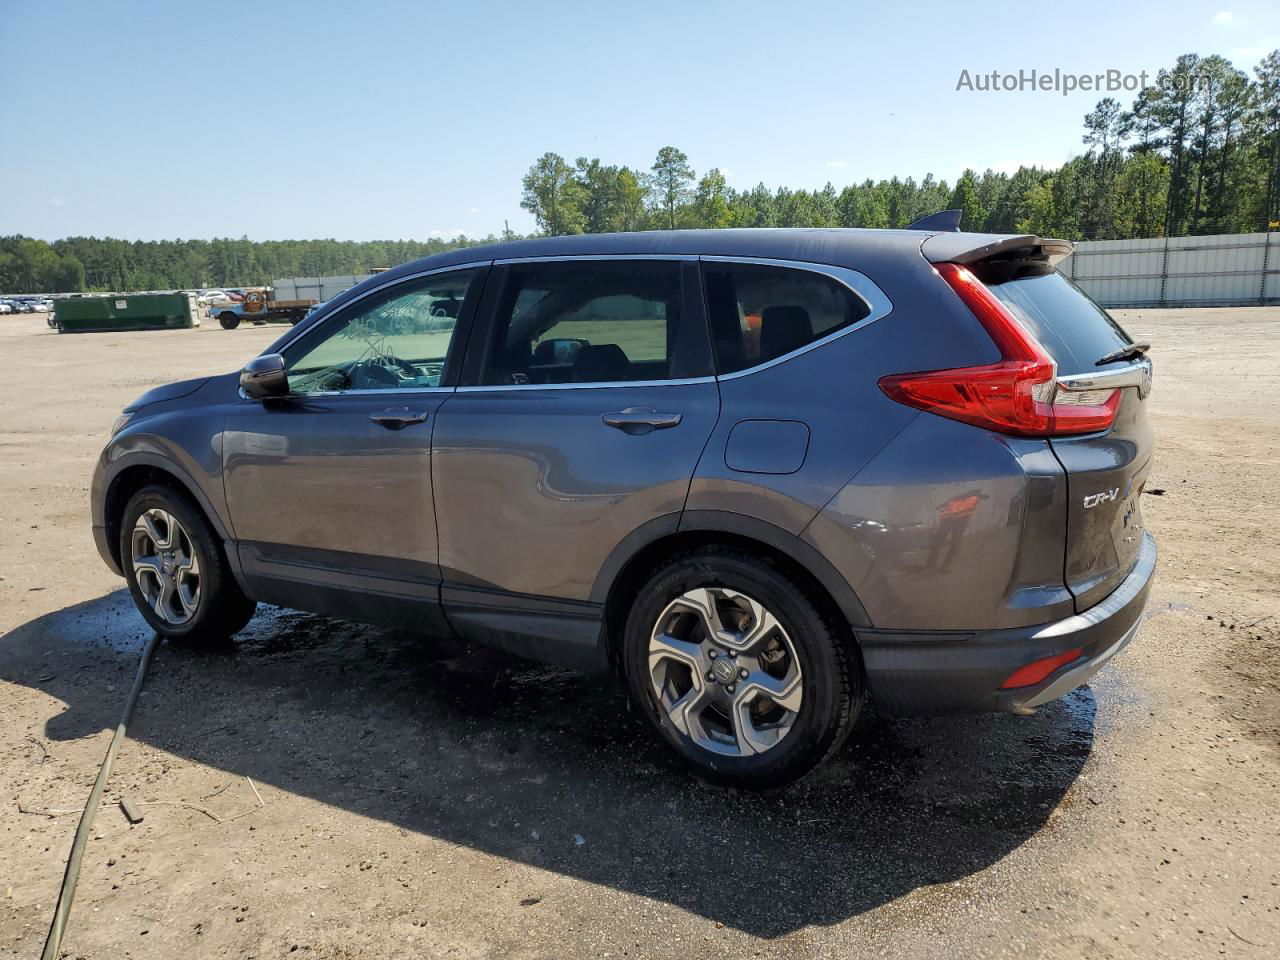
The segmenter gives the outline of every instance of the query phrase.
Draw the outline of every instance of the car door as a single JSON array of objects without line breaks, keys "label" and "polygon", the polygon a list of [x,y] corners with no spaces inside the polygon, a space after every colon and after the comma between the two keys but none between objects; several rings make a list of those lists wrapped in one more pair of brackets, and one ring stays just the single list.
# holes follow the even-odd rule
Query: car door
[{"label": "car door", "polygon": [[363,620],[445,627],[439,608],[439,570],[431,478],[431,435],[440,406],[453,390],[466,332],[488,265],[437,272],[373,289],[283,348],[291,394],[282,400],[245,401],[230,416],[224,432],[224,482],[241,565],[255,597],[289,606]]},{"label": "car door", "polygon": [[603,565],[622,541],[646,523],[677,527],[695,465],[718,417],[719,400],[694,261],[682,259],[623,257],[499,263],[487,284],[482,317],[468,351],[463,383],[441,410],[434,430],[432,465],[439,526],[442,599],[451,624],[468,637],[545,660],[587,668],[598,666],[601,607],[590,595]]}]

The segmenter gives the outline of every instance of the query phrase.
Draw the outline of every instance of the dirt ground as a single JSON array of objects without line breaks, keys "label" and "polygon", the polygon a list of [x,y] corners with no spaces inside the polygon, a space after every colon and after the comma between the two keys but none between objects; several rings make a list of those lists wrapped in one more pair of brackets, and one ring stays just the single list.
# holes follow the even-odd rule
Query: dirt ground
[{"label": "dirt ground", "polygon": [[[1119,312],[1134,337],[1152,340],[1159,450],[1143,506],[1162,553],[1147,622],[1137,641],[1090,684],[1028,719],[1000,716],[887,721],[867,712],[846,750],[816,778],[768,797],[709,787],[680,773],[629,714],[616,687],[469,647],[264,607],[243,636],[214,652],[160,647],[90,842],[64,948],[67,956],[93,958],[742,957],[1272,957],[1280,955],[1280,547],[1280,308]],[[146,634],[119,581],[104,568],[91,544],[87,495],[92,464],[120,407],[154,383],[235,368],[271,341],[279,328],[58,336],[37,316],[0,317],[0,634],[0,957],[38,957],[75,827],[130,684]],[[144,803],[145,820],[131,827],[116,804],[123,794]]]}]

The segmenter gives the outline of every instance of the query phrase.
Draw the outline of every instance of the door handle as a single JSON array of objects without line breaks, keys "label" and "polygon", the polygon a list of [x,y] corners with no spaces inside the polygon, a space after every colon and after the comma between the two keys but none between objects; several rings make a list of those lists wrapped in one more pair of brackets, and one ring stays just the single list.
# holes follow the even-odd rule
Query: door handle
[{"label": "door handle", "polygon": [[643,435],[655,430],[672,428],[678,425],[682,419],[681,413],[658,413],[652,408],[630,407],[621,411],[602,415],[602,420],[606,425],[620,430],[631,435]]},{"label": "door handle", "polygon": [[406,426],[426,421],[429,415],[426,411],[413,411],[406,407],[400,408],[393,408],[370,414],[370,420],[388,429],[399,430]]}]

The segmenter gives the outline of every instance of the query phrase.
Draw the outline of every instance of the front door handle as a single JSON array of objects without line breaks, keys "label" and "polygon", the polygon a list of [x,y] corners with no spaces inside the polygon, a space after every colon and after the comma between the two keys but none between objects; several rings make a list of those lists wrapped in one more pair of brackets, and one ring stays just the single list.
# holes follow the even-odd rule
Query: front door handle
[{"label": "front door handle", "polygon": [[602,415],[602,420],[606,425],[620,430],[631,435],[643,435],[655,430],[673,428],[681,422],[683,416],[678,413],[658,413],[652,408],[630,407],[621,411]]},{"label": "front door handle", "polygon": [[426,421],[429,415],[427,411],[413,411],[406,407],[400,408],[393,408],[370,414],[370,420],[389,429],[398,430],[406,426]]}]

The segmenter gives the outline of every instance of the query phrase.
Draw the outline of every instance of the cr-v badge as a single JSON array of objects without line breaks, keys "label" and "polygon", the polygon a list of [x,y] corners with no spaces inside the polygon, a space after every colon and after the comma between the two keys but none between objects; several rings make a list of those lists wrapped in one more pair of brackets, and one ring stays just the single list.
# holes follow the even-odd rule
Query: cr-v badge
[{"label": "cr-v badge", "polygon": [[1103,503],[1114,501],[1118,496],[1119,492],[1119,488],[1112,488],[1112,489],[1083,497],[1083,505],[1084,509],[1089,509]]}]

